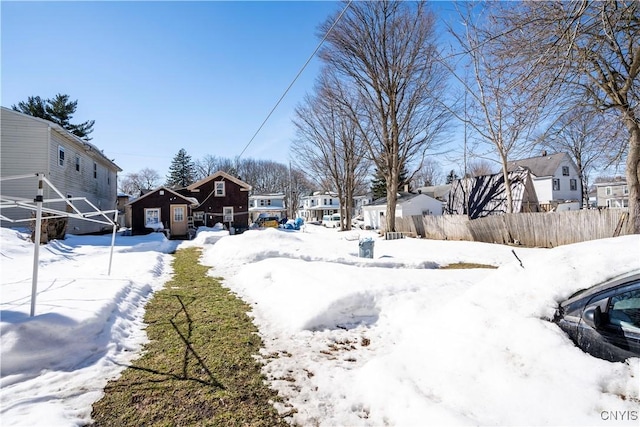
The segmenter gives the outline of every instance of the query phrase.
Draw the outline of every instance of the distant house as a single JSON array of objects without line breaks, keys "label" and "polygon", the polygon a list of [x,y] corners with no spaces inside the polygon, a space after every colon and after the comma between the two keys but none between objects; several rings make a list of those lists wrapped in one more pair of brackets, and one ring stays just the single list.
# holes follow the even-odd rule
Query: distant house
[{"label": "distant house", "polygon": [[529,170],[538,201],[544,210],[562,210],[567,207],[560,206],[573,201],[569,208],[579,209],[582,205],[582,185],[577,166],[567,153],[545,154],[541,156],[508,162],[508,171],[513,172],[521,168]]},{"label": "distant house", "polygon": [[596,191],[596,204],[598,208],[618,208],[629,207],[629,189],[627,183],[623,179],[618,181],[599,183],[595,183]]},{"label": "distant house", "polygon": [[169,188],[162,186],[146,193],[142,196],[130,202],[127,206],[130,210],[131,224],[131,231],[133,235],[147,234],[154,231],[161,231],[173,238],[187,238],[193,230],[193,225],[189,223],[193,208],[197,207],[199,203],[196,199],[184,196]]},{"label": "distant house", "polygon": [[354,204],[354,210],[353,214],[354,216],[358,216],[363,215],[363,207],[368,205],[372,203],[373,199],[372,198],[372,193],[365,195],[354,196],[353,200]]},{"label": "distant house", "polygon": [[[1,191],[3,196],[33,200],[37,193],[38,181],[35,174],[41,173],[67,198],[84,198],[100,210],[116,210],[117,194],[117,174],[122,171],[113,161],[108,158],[94,145],[79,138],[55,123],[1,107],[0,124],[0,174],[3,178],[20,176],[33,174],[33,178],[2,180]],[[68,232],[79,234],[99,232],[111,228],[102,224],[70,218],[67,228]],[[3,211],[3,215],[15,220],[28,218],[32,215],[29,211],[12,208]],[[44,199],[56,199],[61,196],[45,185],[43,192]],[[65,211],[68,207],[65,202],[48,203],[48,208]],[[94,211],[86,202],[73,202],[81,212]],[[11,224],[2,222],[3,227]]]},{"label": "distant house", "polygon": [[[505,181],[503,173],[455,180],[452,184],[445,210],[446,214],[466,215],[471,219],[481,218],[491,215],[508,213]],[[509,173],[509,178],[512,195],[512,213],[529,212],[537,212],[539,208],[530,173],[527,169],[521,169]]]},{"label": "distant house", "polygon": [[249,198],[249,222],[255,222],[258,217],[262,214],[269,216],[274,216],[281,219],[286,217],[285,195],[282,193],[268,193],[264,194],[252,194]]},{"label": "distant house", "polygon": [[443,184],[445,185],[429,186],[425,186],[417,188],[416,192],[420,194],[425,194],[433,198],[441,201],[445,203],[447,202],[449,193],[451,189],[451,184]]},{"label": "distant house", "polygon": [[300,198],[302,206],[298,212],[298,217],[302,218],[307,222],[320,222],[325,215],[330,215],[336,213],[340,213],[340,202],[337,193],[329,192],[315,192],[311,195]]},{"label": "distant house", "polygon": [[230,228],[240,231],[247,229],[249,225],[249,193],[252,187],[245,182],[222,171],[217,171],[211,175],[185,188],[176,191],[184,196],[196,198],[199,204],[193,211],[193,219],[195,227],[202,226],[212,227],[217,223],[221,223]]},{"label": "distant house", "polygon": [[[442,215],[443,211],[441,202],[431,197],[424,194],[417,194],[406,192],[398,193],[395,216],[402,218],[417,215]],[[363,206],[363,219],[365,228],[378,229],[386,223],[385,219],[387,204],[387,197],[373,200],[371,204]]]}]

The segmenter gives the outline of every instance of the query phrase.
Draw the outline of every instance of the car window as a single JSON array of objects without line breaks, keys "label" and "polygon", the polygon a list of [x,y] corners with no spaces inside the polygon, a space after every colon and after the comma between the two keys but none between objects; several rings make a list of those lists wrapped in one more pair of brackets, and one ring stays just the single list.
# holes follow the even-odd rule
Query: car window
[{"label": "car window", "polygon": [[608,314],[609,312],[609,322],[613,325],[620,326],[640,332],[640,289],[635,289],[614,295],[610,300]]}]

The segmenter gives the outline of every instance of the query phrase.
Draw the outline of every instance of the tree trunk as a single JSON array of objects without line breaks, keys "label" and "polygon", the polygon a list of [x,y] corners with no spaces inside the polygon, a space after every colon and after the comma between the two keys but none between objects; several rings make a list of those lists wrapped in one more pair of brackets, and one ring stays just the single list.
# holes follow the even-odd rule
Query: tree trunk
[{"label": "tree trunk", "polygon": [[386,226],[385,231],[390,232],[395,231],[395,221],[397,198],[399,175],[399,171],[397,159],[393,159],[390,166],[388,175],[391,181],[387,183],[387,195],[386,218],[385,217]]},{"label": "tree trunk", "polygon": [[629,132],[629,148],[626,166],[626,174],[627,184],[629,191],[629,232],[632,234],[640,234],[640,126],[636,120],[632,117],[627,117],[625,123]]}]

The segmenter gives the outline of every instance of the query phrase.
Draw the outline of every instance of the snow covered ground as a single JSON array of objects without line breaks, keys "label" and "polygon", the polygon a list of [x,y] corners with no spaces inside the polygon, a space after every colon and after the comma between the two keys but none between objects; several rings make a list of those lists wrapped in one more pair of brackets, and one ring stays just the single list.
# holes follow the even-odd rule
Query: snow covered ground
[{"label": "snow covered ground", "polygon": [[[90,420],[91,404],[100,397],[106,381],[119,375],[123,365],[135,358],[146,339],[142,320],[144,303],[170,278],[170,253],[178,246],[203,246],[202,261],[223,283],[252,305],[254,318],[265,344],[263,354],[265,375],[288,402],[277,408],[284,412],[294,409],[292,419],[302,425],[350,426],[381,425],[638,425],[640,392],[640,358],[621,363],[604,362],[582,352],[549,320],[558,302],[577,290],[640,266],[640,236],[629,236],[549,249],[515,248],[522,267],[510,247],[480,243],[410,239],[385,241],[366,231],[341,232],[307,224],[302,231],[256,230],[232,237],[222,230],[204,230],[191,242],[166,241],[160,233],[139,237],[117,236],[111,276],[107,276],[110,236],[74,236],[42,247],[35,317],[29,317],[33,247],[22,233],[0,228],[1,307],[1,425],[48,426],[83,425]],[[497,265],[500,269],[443,270],[436,267],[459,262]],[[374,259],[358,257],[359,238],[374,237]]]}]

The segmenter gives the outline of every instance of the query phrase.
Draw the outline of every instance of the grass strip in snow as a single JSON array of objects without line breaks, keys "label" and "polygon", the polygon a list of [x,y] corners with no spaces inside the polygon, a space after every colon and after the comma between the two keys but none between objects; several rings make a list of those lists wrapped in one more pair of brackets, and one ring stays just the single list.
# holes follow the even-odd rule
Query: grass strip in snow
[{"label": "grass strip in snow", "polygon": [[268,388],[260,371],[261,367],[255,357],[263,343],[247,313],[251,308],[223,287],[218,280],[207,276],[207,268],[199,263],[200,250],[195,248],[180,249],[174,256],[174,276],[161,291],[157,292],[146,307],[145,321],[150,342],[144,348],[143,355],[124,371],[120,378],[107,384],[104,397],[93,405],[92,417],[96,426],[136,426],[145,425],[166,426],[189,425],[196,426],[215,425],[270,426],[286,425],[270,402],[278,399],[276,392]]}]

